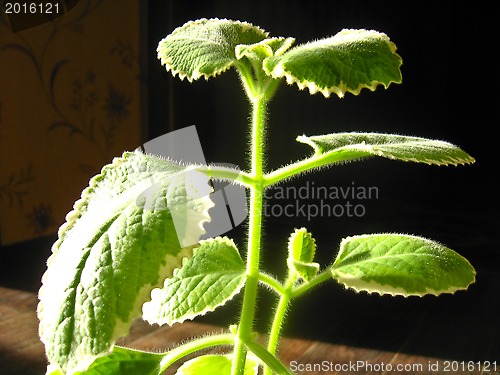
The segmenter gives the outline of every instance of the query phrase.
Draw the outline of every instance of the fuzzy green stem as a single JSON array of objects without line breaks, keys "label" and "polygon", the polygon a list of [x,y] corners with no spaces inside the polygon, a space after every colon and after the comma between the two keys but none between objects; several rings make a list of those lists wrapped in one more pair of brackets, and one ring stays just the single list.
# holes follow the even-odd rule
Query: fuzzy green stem
[{"label": "fuzzy green stem", "polygon": [[332,279],[331,266],[326,269],[307,282],[301,284],[293,288],[291,292],[291,298],[295,298],[303,294],[312,288],[324,282]]},{"label": "fuzzy green stem", "polygon": [[269,187],[284,180],[299,176],[303,173],[339,162],[358,159],[366,155],[360,152],[358,153],[353,153],[347,158],[341,153],[328,153],[322,154],[317,152],[312,156],[296,162],[273,171],[264,176],[264,186]]},{"label": "fuzzy green stem", "polygon": [[280,296],[285,293],[283,285],[277,280],[271,276],[261,272],[259,275],[259,281],[266,286],[276,293]]},{"label": "fuzzy green stem", "polygon": [[[285,283],[283,292],[280,297],[275,313],[269,336],[267,349],[269,353],[275,356],[277,352],[278,345],[280,338],[283,324],[286,313],[288,309],[291,298],[291,294],[293,286],[297,278],[295,272],[290,272]],[[266,366],[264,370],[264,375],[272,375],[272,369]]]},{"label": "fuzzy green stem", "polygon": [[250,199],[249,222],[247,264],[246,269],[247,275],[244,292],[240,321],[235,342],[234,355],[231,372],[232,375],[239,375],[243,374],[246,360],[246,351],[245,342],[251,341],[257,296],[259,277],[259,270],[261,239],[262,213],[263,199],[263,176],[264,144],[263,140],[266,116],[266,107],[267,101],[263,98],[253,98],[252,103],[252,122],[251,145],[251,174],[253,181],[250,187]]},{"label": "fuzzy green stem", "polygon": [[204,349],[217,346],[224,346],[233,344],[234,336],[231,334],[222,334],[220,335],[208,336],[203,338],[197,339],[175,348],[165,354],[160,364],[161,372],[162,373],[170,366],[175,362],[182,358],[186,357],[188,355],[198,351]]},{"label": "fuzzy green stem", "polygon": [[[290,304],[291,300],[301,295],[311,288],[331,278],[331,272],[330,267],[321,273],[308,282],[303,283],[297,287],[294,286],[297,279],[297,275],[294,271],[289,271],[289,274],[280,293],[280,298],[275,313],[269,335],[267,351],[272,355],[276,356],[278,346],[281,335],[283,323]],[[272,369],[266,366],[264,370],[264,375],[272,375]]]},{"label": "fuzzy green stem", "polygon": [[200,165],[196,166],[196,170],[207,175],[208,177],[217,179],[224,180],[234,183],[247,188],[251,187],[253,183],[253,179],[248,173],[231,168],[226,167],[222,166],[212,165]]}]

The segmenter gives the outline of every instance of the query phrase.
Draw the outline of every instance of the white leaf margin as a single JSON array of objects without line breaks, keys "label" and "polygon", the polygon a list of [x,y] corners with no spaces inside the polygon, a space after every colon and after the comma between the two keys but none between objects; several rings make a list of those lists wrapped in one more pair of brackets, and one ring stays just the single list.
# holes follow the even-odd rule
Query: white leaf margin
[{"label": "white leaf margin", "polygon": [[[214,70],[211,74],[201,73],[198,68],[194,70],[192,74],[183,70],[175,68],[172,57],[163,55],[162,52],[162,43],[167,39],[176,39],[175,33],[180,32],[182,29],[202,24],[219,22],[224,23],[232,23],[230,24],[241,26],[243,31],[253,29],[261,33],[263,39],[268,37],[269,33],[261,28],[248,22],[240,21],[236,21],[224,18],[223,19],[215,18],[208,19],[205,18],[187,22],[183,25],[177,28],[159,42],[157,49],[157,56],[161,63],[172,75],[174,77],[178,76],[182,80],[186,79],[190,82],[197,80],[203,77],[206,81],[210,78],[215,77],[229,70],[238,61],[238,57],[236,55],[236,47],[241,46],[239,45],[235,46],[235,59],[229,59],[224,65],[219,68]],[[212,41],[204,40],[205,43],[215,43]],[[187,38],[187,36],[182,37],[177,39]]]},{"label": "white leaf margin", "polygon": [[[458,291],[466,289],[475,282],[475,277],[476,273],[473,267],[473,278],[466,288],[462,287],[451,286],[445,290],[438,290],[431,288],[426,288],[425,291],[419,293],[406,291],[403,287],[395,287],[387,284],[383,284],[370,280],[363,280],[363,279],[340,271],[332,266],[330,271],[334,279],[336,280],[346,288],[354,290],[356,293],[365,292],[369,294],[378,294],[381,296],[386,295],[406,297],[422,297],[428,295],[438,296],[444,294],[453,294]],[[420,236],[398,233],[375,233],[373,234],[369,234],[345,237],[341,242],[340,247],[341,250],[337,256],[338,258],[344,248],[344,244],[354,238],[364,238],[371,237],[375,235],[389,235],[402,236],[411,238],[426,242],[432,247],[439,246],[446,248],[445,246],[437,242]],[[464,258],[463,259],[468,262],[468,260]]]},{"label": "white leaf margin", "polygon": [[[355,88],[348,87],[346,83],[341,80],[337,86],[326,87],[322,88],[314,82],[303,79],[299,79],[287,71],[282,59],[270,70],[265,68],[266,73],[275,79],[285,78],[288,85],[296,84],[300,90],[308,89],[310,94],[313,95],[319,92],[326,98],[329,98],[332,93],[336,94],[339,98],[343,98],[348,91],[355,95],[359,95],[362,89],[366,88],[373,92],[378,86],[383,85],[386,89],[392,82],[386,83],[374,80],[367,84],[360,84]],[[367,39],[378,39],[382,38],[387,44],[392,53],[396,55],[396,46],[385,33],[382,33],[375,30],[357,29],[343,29],[332,37],[318,40],[299,45],[286,52],[292,53],[298,50],[304,51],[311,50],[316,50],[319,48],[324,48],[328,45],[330,47],[357,42],[362,38]]]},{"label": "white leaf margin", "polygon": [[[226,297],[220,303],[211,305],[207,304],[205,308],[197,312],[189,313],[185,314],[181,317],[171,321],[166,318],[160,319],[157,315],[158,304],[162,299],[163,290],[164,286],[151,290],[151,299],[142,305],[142,309],[143,319],[151,324],[165,325],[166,324],[172,325],[175,323],[182,323],[187,320],[192,320],[197,317],[205,315],[224,305],[235,297],[241,290],[246,283],[245,268],[243,267],[240,274],[241,279],[234,288],[234,290]],[[191,257],[184,257],[182,261],[182,265],[178,268],[174,270],[172,277],[165,279],[164,284],[170,282],[175,278],[185,264],[193,259],[200,247],[195,248]],[[215,240],[220,241],[237,251],[237,247],[232,239],[227,237],[218,237],[200,241],[200,246]],[[238,277],[238,273],[234,273],[235,279]],[[227,273],[223,275],[228,275]]]},{"label": "white leaf margin", "polygon": [[[362,152],[368,154],[365,156],[377,156],[386,158],[392,160],[398,160],[406,162],[412,162],[444,166],[450,165],[471,164],[475,163],[475,159],[457,146],[449,142],[445,141],[412,136],[406,136],[397,134],[379,133],[358,133],[354,132],[350,133],[333,133],[332,136],[381,136],[405,139],[408,142],[399,142],[374,144],[363,142],[345,145],[329,150],[323,151],[315,141],[316,139],[325,137],[329,135],[311,136],[302,135],[295,138],[299,142],[308,145],[313,148],[315,155],[320,155],[324,157],[345,151],[349,152]],[[428,149],[432,148],[444,151],[453,151],[463,153],[463,157],[459,158],[450,156],[445,157],[443,152],[440,158],[426,158],[426,159],[409,156],[397,156],[388,149],[392,147],[396,149],[400,145],[405,148],[424,149]]]}]

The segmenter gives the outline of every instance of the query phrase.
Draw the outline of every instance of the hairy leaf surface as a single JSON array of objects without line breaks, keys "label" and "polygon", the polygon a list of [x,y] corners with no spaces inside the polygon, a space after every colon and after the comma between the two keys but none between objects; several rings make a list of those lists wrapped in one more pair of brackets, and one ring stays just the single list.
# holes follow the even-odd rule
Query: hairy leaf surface
[{"label": "hairy leaf surface", "polygon": [[182,268],[176,270],[173,277],[165,280],[163,289],[155,289],[152,293],[152,300],[143,306],[143,318],[153,324],[172,324],[204,314],[224,304],[240,291],[245,281],[245,265],[233,241],[226,237],[218,237],[200,242],[200,247],[195,249],[192,258],[184,262]]},{"label": "hairy leaf surface", "polygon": [[134,375],[138,374],[145,375],[155,375],[160,374],[161,367],[160,365],[164,355],[155,353],[140,351],[123,347],[115,346],[112,352],[103,357],[100,357],[94,361],[87,371],[77,373],[74,375]]},{"label": "hairy leaf surface", "polygon": [[[161,368],[161,364],[164,354],[151,353],[117,346],[115,346],[112,352],[95,360],[86,371],[73,373],[76,375],[134,375],[138,374],[145,375],[156,375],[160,374]],[[49,365],[46,375],[65,375],[62,371],[55,366]]]},{"label": "hairy leaf surface", "polygon": [[288,267],[298,273],[303,280],[307,281],[316,275],[319,269],[319,264],[313,262],[316,250],[316,246],[315,241],[311,234],[304,228],[294,230],[289,239],[288,246],[289,255],[287,261]]},{"label": "hairy leaf surface", "polygon": [[278,56],[282,54],[291,47],[295,40],[294,38],[275,37],[271,38],[265,39],[257,43],[249,45],[244,45],[244,44],[236,46],[236,58],[241,60],[244,56],[250,59],[250,60],[261,61],[268,57],[273,56]]},{"label": "hairy leaf surface", "polygon": [[448,142],[418,137],[376,133],[335,133],[327,135],[313,136],[298,136],[297,141],[310,145],[315,151],[315,156],[318,160],[318,166],[322,165],[374,156],[384,157],[389,159],[438,165],[456,165],[476,162],[473,158],[458,147]]},{"label": "hairy leaf surface", "polygon": [[321,92],[325,97],[329,97],[332,92],[340,97],[344,96],[347,91],[357,95],[363,87],[373,91],[380,84],[386,87],[391,83],[400,83],[402,78],[400,70],[401,58],[396,53],[396,47],[385,34],[371,30],[357,30],[345,29],[334,36],[294,47],[280,56],[270,57],[264,61],[264,71],[274,78],[285,78],[288,84],[297,84],[300,89],[308,88],[311,94]]},{"label": "hairy leaf surface", "polygon": [[422,296],[428,294],[438,295],[444,293],[453,293],[458,290],[466,289],[469,285],[475,281],[475,270],[466,259],[452,250],[438,243],[421,237],[398,234],[374,234],[356,236],[345,238],[340,245],[340,250],[331,269],[333,277],[346,286],[359,291],[375,292],[381,294],[386,294],[408,296]]},{"label": "hairy leaf surface", "polygon": [[[185,236],[193,236],[193,232],[178,234],[175,227],[188,227],[199,235],[204,233],[202,225],[209,219],[207,210],[214,205],[207,196],[211,191],[207,177],[200,173],[155,157],[135,152],[116,159],[91,180],[81,199],[75,203],[74,210],[68,214],[66,224],[60,228],[58,241],[54,244],[39,294],[38,316],[40,320],[40,335],[51,363],[57,365],[67,374],[86,370],[95,358],[109,353],[113,348],[115,339],[126,334],[133,319],[141,315],[141,304],[150,299],[150,291],[172,275],[174,269],[181,265],[181,259],[192,256],[192,249],[179,246]],[[176,212],[177,219],[182,223],[174,223],[172,212]]]},{"label": "hairy leaf surface", "polygon": [[249,23],[224,19],[201,19],[196,21],[191,21],[176,29],[159,43],[157,51],[162,64],[174,75],[178,75],[182,79],[186,78],[190,81],[203,77],[207,79],[225,71],[231,67],[237,60],[235,49],[239,44],[252,44],[257,43],[267,38],[267,33],[261,29]]}]

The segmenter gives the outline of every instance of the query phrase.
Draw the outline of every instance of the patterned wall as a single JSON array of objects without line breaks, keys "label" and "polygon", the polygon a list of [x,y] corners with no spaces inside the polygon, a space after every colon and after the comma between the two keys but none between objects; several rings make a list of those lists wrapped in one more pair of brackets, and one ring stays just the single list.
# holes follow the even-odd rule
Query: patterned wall
[{"label": "patterned wall", "polygon": [[15,32],[5,17],[0,20],[0,243],[3,245],[55,233],[90,178],[98,172],[102,166],[127,149],[135,149],[140,143],[140,102],[141,74],[139,61],[140,45],[140,0],[81,0],[65,14],[41,25]]}]

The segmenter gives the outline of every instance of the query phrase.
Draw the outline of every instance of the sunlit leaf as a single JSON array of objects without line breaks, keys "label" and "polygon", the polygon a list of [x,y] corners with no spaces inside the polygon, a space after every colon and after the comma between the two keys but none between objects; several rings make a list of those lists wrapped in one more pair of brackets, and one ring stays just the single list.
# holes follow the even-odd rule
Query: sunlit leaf
[{"label": "sunlit leaf", "polygon": [[155,375],[159,375],[161,372],[161,361],[164,355],[155,353],[146,352],[115,346],[112,352],[102,357],[97,358],[86,371],[74,373],[77,375]]},{"label": "sunlit leaf", "polygon": [[297,141],[310,145],[314,149],[315,153],[314,157],[318,159],[318,166],[327,164],[359,159],[374,156],[378,156],[394,160],[440,165],[454,165],[472,163],[476,160],[458,147],[448,142],[418,137],[376,133],[353,133],[338,133],[316,136],[298,136]]},{"label": "sunlit leaf", "polygon": [[185,262],[181,268],[176,270],[172,278],[166,279],[162,289],[155,289],[152,293],[152,300],[143,306],[143,318],[151,323],[171,325],[207,313],[224,304],[238,293],[244,285],[245,279],[245,265],[232,239],[218,237],[201,241],[200,246],[195,249],[193,257]]},{"label": "sunlit leaf", "polygon": [[257,43],[249,45],[244,44],[236,46],[236,58],[239,59],[246,57],[252,60],[261,61],[268,57],[273,56],[278,56],[282,54],[291,47],[295,40],[294,38],[287,38],[280,37],[276,38],[271,38],[265,39]]},{"label": "sunlit leaf", "polygon": [[319,264],[313,262],[316,249],[315,241],[311,234],[304,228],[300,228],[295,230],[290,236],[288,244],[288,251],[289,253],[287,261],[288,267],[299,274],[301,278],[307,281],[316,275],[319,269]]},{"label": "sunlit leaf", "polygon": [[224,19],[202,19],[195,21],[191,21],[176,29],[159,43],[158,50],[158,57],[165,66],[174,76],[178,75],[182,79],[186,78],[190,81],[203,77],[207,79],[223,72],[232,67],[237,60],[235,49],[240,44],[250,45],[261,41],[267,38],[267,33],[261,29],[249,23]]},{"label": "sunlit leaf", "polygon": [[[181,366],[176,373],[176,375],[231,375],[232,355],[203,355],[188,361]],[[250,357],[247,357],[243,374],[246,375],[258,375],[259,363]]]},{"label": "sunlit leaf", "polygon": [[308,88],[311,94],[320,92],[327,98],[332,92],[342,98],[347,91],[357,95],[363,87],[373,91],[379,85],[386,87],[391,83],[401,83],[401,77],[400,66],[402,62],[400,57],[396,53],[396,47],[385,34],[372,30],[358,30],[344,29],[333,37],[319,40],[294,47],[281,55],[267,58],[264,62],[264,71],[274,78],[285,78],[288,84],[297,84],[300,89]]},{"label": "sunlit leaf", "polygon": [[454,251],[436,242],[421,237],[398,234],[374,234],[356,236],[345,238],[340,245],[340,250],[331,269],[333,277],[341,283],[358,291],[377,292],[375,293],[408,296],[422,296],[428,294],[438,295],[444,293],[453,293],[458,290],[464,290],[475,281],[475,270],[466,259]]},{"label": "sunlit leaf", "polygon": [[95,358],[110,353],[117,338],[127,334],[132,320],[141,315],[141,306],[148,300],[152,289],[161,285],[166,277],[172,276],[173,270],[181,265],[182,259],[192,255],[191,247],[181,248],[184,238],[204,234],[203,223],[209,220],[208,209],[214,205],[207,196],[211,191],[207,176],[186,167],[137,152],[124,154],[123,158],[117,158],[90,181],[90,185],[82,194],[82,198],[75,203],[74,210],[68,214],[66,224],[61,227],[58,241],[54,244],[39,294],[38,316],[40,320],[40,335],[50,362],[58,366],[67,374],[86,370]]}]

